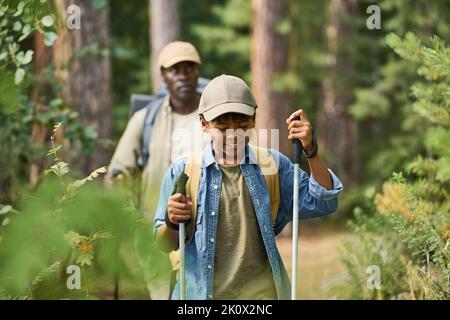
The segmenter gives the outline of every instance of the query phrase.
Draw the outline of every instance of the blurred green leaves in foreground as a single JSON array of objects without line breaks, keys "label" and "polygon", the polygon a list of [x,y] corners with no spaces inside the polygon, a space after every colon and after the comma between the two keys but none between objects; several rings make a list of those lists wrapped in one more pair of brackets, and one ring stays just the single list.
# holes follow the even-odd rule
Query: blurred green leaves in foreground
[{"label": "blurred green leaves in foreground", "polygon": [[[84,179],[78,180],[71,179],[69,166],[58,159],[59,146],[53,146],[49,153],[54,159],[54,163],[33,193],[24,194],[16,209],[9,206],[0,206],[0,298],[60,299],[73,298],[108,298],[123,284],[132,286],[135,291],[140,288],[145,291],[146,278],[150,274],[156,278],[164,272],[170,272],[170,266],[154,242],[151,225],[141,219],[141,215],[130,201],[129,188],[124,185],[106,186],[97,179],[106,168],[100,168]],[[81,287],[78,291],[68,289],[67,280],[71,274],[67,273],[67,266],[76,265],[81,269]],[[96,291],[97,286],[102,289]]]}]

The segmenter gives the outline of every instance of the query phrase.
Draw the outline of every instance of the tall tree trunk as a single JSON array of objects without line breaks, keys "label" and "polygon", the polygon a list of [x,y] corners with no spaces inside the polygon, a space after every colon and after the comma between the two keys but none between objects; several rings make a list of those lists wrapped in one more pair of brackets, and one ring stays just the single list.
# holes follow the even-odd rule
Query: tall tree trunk
[{"label": "tall tree trunk", "polygon": [[[277,92],[272,88],[274,77],[287,71],[288,52],[287,43],[287,37],[281,34],[277,30],[277,26],[285,16],[285,11],[287,2],[284,0],[275,1],[257,0],[252,0],[253,18],[253,27],[251,56],[252,88],[258,106],[256,120],[256,127],[259,129],[279,129],[279,138],[275,138],[279,144],[279,150],[287,155],[289,148],[289,144],[287,140],[287,130],[285,122],[290,113],[289,100],[287,93]],[[268,143],[270,140],[270,135],[268,134]],[[276,147],[272,142],[271,147]]]},{"label": "tall tree trunk", "polygon": [[[276,149],[285,154],[288,154],[290,145],[287,138],[288,133],[285,121],[290,114],[289,98],[287,93],[277,92],[273,89],[273,85],[274,77],[287,71],[288,51],[287,45],[288,41],[287,37],[281,34],[277,30],[277,26],[285,16],[287,3],[285,0],[274,1],[258,0],[252,0],[253,20],[253,28],[251,54],[252,90],[258,106],[256,120],[256,127],[258,130],[258,138],[262,138],[265,134],[259,130],[264,129],[269,130],[266,136],[267,146]],[[288,225],[283,231],[281,235],[287,237],[292,235],[292,228]],[[258,139],[258,143],[265,147],[264,142]],[[271,134],[278,129],[278,135]]]},{"label": "tall tree trunk", "polygon": [[150,0],[149,11],[150,9],[150,25],[151,33],[150,31],[151,55],[151,70],[153,91],[156,91],[162,83],[162,79],[158,65],[158,56],[161,49],[168,43],[180,39],[180,30],[179,9],[178,0]]},{"label": "tall tree trunk", "polygon": [[[108,163],[111,153],[97,141],[110,138],[112,133],[111,86],[111,62],[108,54],[104,54],[104,50],[109,48],[110,44],[109,35],[109,2],[107,1],[104,8],[98,9],[94,7],[92,1],[58,0],[56,4],[61,16],[66,17],[66,8],[73,3],[81,8],[81,20],[80,29],[69,30],[63,27],[54,46],[55,50],[56,73],[64,88],[63,97],[65,101],[74,105],[79,112],[81,123],[85,125],[93,125],[99,134],[91,155],[82,157],[76,162],[76,166],[81,169],[84,173],[88,173],[95,169]],[[68,63],[68,68],[63,67]]]},{"label": "tall tree trunk", "polygon": [[[53,50],[51,47],[47,47],[44,43],[44,38],[42,33],[36,31],[34,38],[34,49],[35,55],[34,64],[35,68],[34,72],[37,77],[51,64],[53,57]],[[48,109],[49,99],[51,92],[51,85],[47,82],[40,81],[33,87],[32,94],[32,100],[35,105],[34,113],[37,114],[41,112],[44,112]],[[43,146],[49,133],[47,127],[36,121],[32,125],[32,140],[36,146]],[[35,185],[37,182],[44,165],[42,159],[38,160],[34,160],[31,165],[29,179],[31,185]]]},{"label": "tall tree trunk", "polygon": [[328,49],[327,64],[327,72],[322,84],[322,103],[318,112],[318,127],[317,131],[320,146],[326,150],[328,164],[340,177],[347,186],[356,184],[359,179],[360,164],[358,142],[358,130],[357,123],[352,115],[348,112],[348,108],[353,101],[352,78],[355,72],[354,62],[351,53],[345,50],[351,42],[353,30],[344,23],[345,16],[358,12],[353,0],[331,0],[328,9],[328,25],[326,29],[326,36]]}]

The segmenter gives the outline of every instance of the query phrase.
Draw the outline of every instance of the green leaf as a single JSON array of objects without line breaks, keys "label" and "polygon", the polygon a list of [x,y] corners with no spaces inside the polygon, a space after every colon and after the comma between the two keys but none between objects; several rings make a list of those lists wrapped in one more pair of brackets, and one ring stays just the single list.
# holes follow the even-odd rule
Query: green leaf
[{"label": "green leaf", "polygon": [[5,59],[8,55],[9,54],[5,51],[4,51],[0,53],[0,61]]},{"label": "green leaf", "polygon": [[58,98],[51,100],[50,105],[51,108],[55,109],[61,106],[63,103],[62,99]]},{"label": "green leaf", "polygon": [[14,55],[19,49],[19,45],[16,43],[12,43],[8,45],[8,49],[11,55]]},{"label": "green leaf", "polygon": [[62,145],[60,145],[56,147],[49,150],[47,154],[48,156],[52,155],[56,155],[56,154],[62,147]]},{"label": "green leaf", "polygon": [[82,266],[86,265],[90,266],[94,257],[93,253],[87,253],[89,254],[85,254],[78,256],[77,260],[76,258],[76,263],[81,265]]},{"label": "green leaf", "polygon": [[7,11],[8,10],[8,6],[1,6],[0,9],[0,17],[4,15]]},{"label": "green leaf", "polygon": [[69,173],[70,171],[69,165],[66,162],[60,161],[53,165],[51,167],[52,171],[58,176],[63,176]]},{"label": "green leaf", "polygon": [[15,17],[21,15],[25,6],[25,2],[23,1],[22,1],[18,3],[17,10],[13,16]]},{"label": "green leaf", "polygon": [[16,31],[20,31],[22,27],[22,23],[20,21],[16,21],[13,26],[13,30]]},{"label": "green leaf", "polygon": [[7,213],[12,210],[12,206],[10,205],[7,205],[3,206],[0,210],[0,215],[6,214]]},{"label": "green leaf", "polygon": [[58,272],[61,266],[61,263],[58,261],[48,267],[44,270],[38,273],[34,278],[32,282],[32,286],[36,286],[43,282],[46,278],[50,276],[50,275]]},{"label": "green leaf", "polygon": [[112,234],[109,232],[105,231],[102,231],[95,233],[92,237],[93,240],[102,239],[107,239],[112,238]]},{"label": "green leaf", "polygon": [[92,0],[92,3],[93,7],[99,10],[104,8],[106,4],[106,0]]},{"label": "green leaf", "polygon": [[290,20],[286,18],[279,22],[276,27],[277,32],[281,35],[286,35],[290,33],[292,29],[292,25]]},{"label": "green leaf", "polygon": [[57,34],[54,32],[45,32],[44,35],[44,42],[46,46],[52,46],[56,40],[57,38]]},{"label": "green leaf", "polygon": [[18,68],[15,73],[15,79],[14,81],[16,85],[18,85],[23,81],[25,74],[25,70],[21,68]]},{"label": "green leaf", "polygon": [[27,51],[25,54],[23,51],[19,52],[16,56],[16,58],[21,65],[25,65],[31,62],[32,61],[33,53],[35,53],[31,50],[27,50]]},{"label": "green leaf", "polygon": [[22,34],[21,37],[19,37],[18,41],[21,41],[28,37],[28,35],[32,32],[32,28],[30,24],[26,24],[23,28],[22,30]]},{"label": "green leaf", "polygon": [[2,223],[2,226],[5,226],[9,224],[10,220],[10,218],[8,217],[4,219]]},{"label": "green leaf", "polygon": [[95,170],[97,173],[105,173],[107,172],[107,168],[108,167],[105,166],[101,167]]},{"label": "green leaf", "polygon": [[88,126],[84,128],[84,135],[85,135],[87,139],[91,139],[93,140],[98,138],[98,133],[94,126]]},{"label": "green leaf", "polygon": [[44,16],[41,20],[42,24],[46,27],[51,27],[54,23],[54,17],[51,15],[46,15],[48,16]]}]

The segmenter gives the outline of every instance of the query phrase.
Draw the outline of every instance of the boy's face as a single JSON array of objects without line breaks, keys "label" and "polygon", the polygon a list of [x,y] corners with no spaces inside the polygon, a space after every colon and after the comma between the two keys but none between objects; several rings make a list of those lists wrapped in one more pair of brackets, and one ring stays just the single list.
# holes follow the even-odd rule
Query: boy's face
[{"label": "boy's face", "polygon": [[203,117],[201,120],[202,130],[210,135],[211,139],[213,142],[213,148],[216,155],[224,160],[224,164],[237,164],[244,154],[245,146],[249,142],[251,129],[253,129],[255,125],[255,117],[234,113],[228,113],[208,122]]}]

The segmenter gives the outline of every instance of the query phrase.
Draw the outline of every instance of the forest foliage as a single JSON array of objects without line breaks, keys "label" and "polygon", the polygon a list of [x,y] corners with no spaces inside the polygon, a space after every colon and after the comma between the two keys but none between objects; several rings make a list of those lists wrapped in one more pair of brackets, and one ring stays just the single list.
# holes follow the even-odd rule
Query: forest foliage
[{"label": "forest foliage", "polygon": [[[450,299],[450,202],[449,198],[450,160],[450,25],[447,1],[378,1],[382,14],[382,30],[366,29],[366,8],[372,1],[358,1],[358,14],[342,17],[354,32],[349,42],[343,44],[345,54],[352,56],[356,72],[333,80],[351,83],[353,102],[348,108],[349,114],[358,122],[361,171],[361,181],[341,197],[339,213],[333,220],[345,223],[360,241],[347,243],[342,249],[342,257],[347,269],[347,279],[336,287],[340,298],[383,299]],[[51,0],[0,0],[0,298],[104,298],[103,288],[114,291],[119,275],[129,286],[139,288],[150,264],[157,261],[156,275],[169,268],[151,238],[151,225],[143,221],[135,200],[136,180],[107,188],[101,181],[105,168],[101,167],[85,177],[68,164],[76,158],[72,146],[81,145],[83,154],[95,152],[92,146],[99,136],[92,126],[80,123],[77,107],[63,100],[61,84],[55,76],[53,63],[37,76],[34,72],[35,54],[33,41],[36,34],[42,35],[46,46],[53,49],[61,23]],[[250,57],[252,22],[251,1],[229,0],[212,1],[196,0],[180,0],[181,37],[196,44],[202,57],[201,75],[210,78],[222,73],[231,73],[251,82]],[[293,109],[302,106],[314,121],[322,98],[320,87],[327,74],[326,33],[328,1],[289,1],[286,16],[278,25],[278,33],[288,36],[288,72],[275,76],[273,89],[291,95]],[[148,37],[148,10],[143,10],[139,1],[109,1],[110,8],[113,105],[111,111],[115,118],[113,140],[117,141],[128,120],[129,98],[132,93],[150,94],[151,82]],[[83,267],[83,290],[81,294],[69,291],[65,283],[67,266],[74,264]],[[368,289],[366,267],[377,265],[382,271],[380,290]],[[30,184],[30,165],[43,162],[47,170],[40,175],[37,184]],[[32,129],[36,125],[49,131],[43,144],[37,144]],[[45,86],[45,96],[33,94],[34,90]],[[101,10],[107,2],[96,0],[94,5]]]}]

